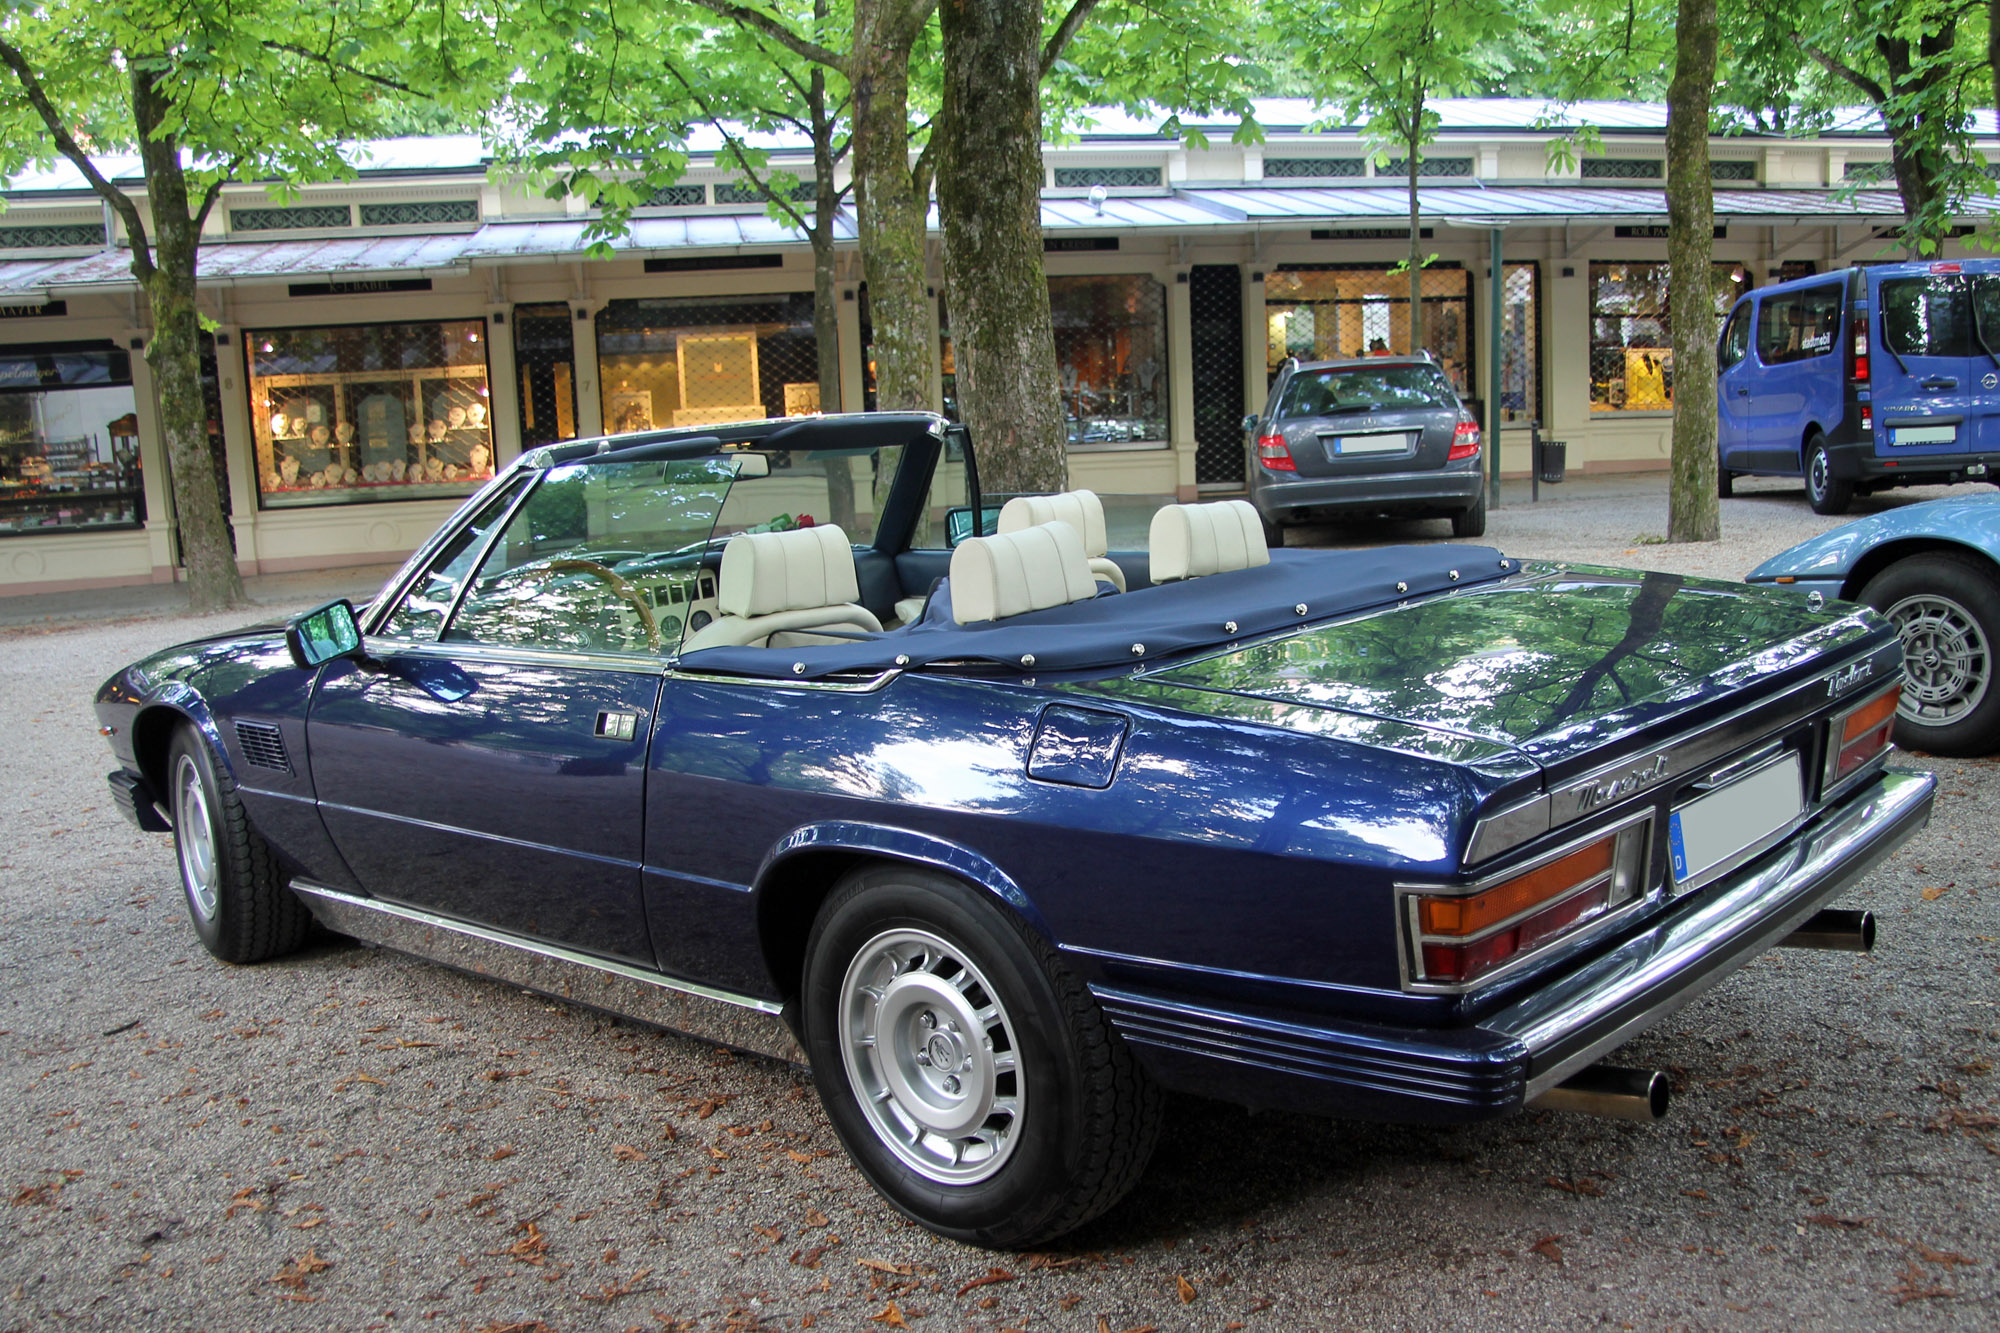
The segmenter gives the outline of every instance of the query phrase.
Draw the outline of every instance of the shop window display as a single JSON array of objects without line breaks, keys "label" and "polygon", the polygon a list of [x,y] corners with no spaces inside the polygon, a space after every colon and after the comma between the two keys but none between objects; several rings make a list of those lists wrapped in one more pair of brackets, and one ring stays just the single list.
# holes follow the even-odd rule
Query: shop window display
[{"label": "shop window display", "polygon": [[[1409,283],[1407,275],[1374,265],[1285,265],[1265,276],[1266,317],[1268,322],[1267,372],[1273,379],[1284,359],[1317,360],[1410,353]],[[1470,274],[1454,264],[1426,266],[1419,279],[1423,307],[1422,346],[1434,355],[1460,396],[1473,396],[1469,306]],[[1526,314],[1532,319],[1532,288],[1530,284]]]},{"label": "shop window display", "polygon": [[367,501],[460,496],[468,493],[494,472],[484,321],[472,320],[256,331],[245,334],[261,502],[266,508]]},{"label": "shop window display", "polygon": [[28,348],[0,348],[0,536],[138,526],[145,518],[137,419],[129,353],[107,343]]},{"label": "shop window display", "polygon": [[597,316],[596,327],[604,428],[615,435],[661,427],[713,425],[754,419],[810,415],[821,411],[810,292],[718,298],[648,298],[611,301]]},{"label": "shop window display", "polygon": [[[1667,263],[1592,262],[1589,266],[1591,293],[1591,412],[1670,410],[1673,402],[1670,271]],[[1752,284],[1743,264],[1718,262],[1712,264],[1712,292],[1718,320]]]}]

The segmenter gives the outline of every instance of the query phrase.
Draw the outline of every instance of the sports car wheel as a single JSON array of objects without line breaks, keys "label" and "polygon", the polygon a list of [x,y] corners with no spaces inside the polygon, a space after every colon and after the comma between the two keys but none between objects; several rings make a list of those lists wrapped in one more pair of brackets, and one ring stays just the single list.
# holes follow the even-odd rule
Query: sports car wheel
[{"label": "sports car wheel", "polygon": [[1974,755],[2000,748],[2000,687],[1994,680],[1994,652],[2000,645],[2000,578],[1990,563],[1950,552],[1936,552],[1902,559],[1869,581],[1860,598],[1894,621],[1902,640],[1907,676],[1898,712],[1894,738],[1905,747],[1946,755]]},{"label": "sports car wheel", "polygon": [[169,789],[179,869],[193,924],[205,947],[217,958],[230,963],[255,963],[296,950],[306,939],[311,917],[279,871],[270,848],[250,825],[231,777],[219,767],[208,744],[191,725],[177,730],[168,754]]},{"label": "sports car wheel", "polygon": [[982,893],[946,876],[903,866],[877,866],[850,874],[821,910],[808,945],[802,1009],[813,1076],[836,1132],[863,1174],[899,1210],[942,1236],[997,1248],[1036,1244],[1069,1231],[1108,1209],[1137,1182],[1158,1136],[1161,1100],[1089,993],[1045,941]]},{"label": "sports car wheel", "polygon": [[1815,513],[1832,516],[1846,513],[1853,496],[1853,483],[1834,477],[1830,455],[1823,436],[1815,431],[1805,442],[1803,464],[1808,502]]}]

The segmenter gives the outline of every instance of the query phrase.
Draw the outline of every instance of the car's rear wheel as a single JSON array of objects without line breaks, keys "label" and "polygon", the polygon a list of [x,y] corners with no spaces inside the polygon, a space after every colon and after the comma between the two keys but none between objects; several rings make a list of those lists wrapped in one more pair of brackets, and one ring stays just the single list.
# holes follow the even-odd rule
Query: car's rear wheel
[{"label": "car's rear wheel", "polygon": [[1260,521],[1267,547],[1271,549],[1283,549],[1285,545],[1284,525],[1260,514]]},{"label": "car's rear wheel", "polygon": [[1902,640],[1907,674],[1895,728],[1895,740],[1906,747],[1944,755],[1977,755],[2000,748],[2000,683],[1996,683],[1994,653],[2000,646],[2000,577],[1992,564],[1969,554],[1934,552],[1901,559],[1868,582],[1860,597],[1895,623]]},{"label": "car's rear wheel", "polygon": [[1451,516],[1452,531],[1455,537],[1482,537],[1486,531],[1487,501],[1483,490],[1472,506]]},{"label": "car's rear wheel", "polygon": [[802,1011],[815,1082],[837,1133],[862,1173],[899,1210],[937,1233],[965,1242],[1002,1248],[1037,1244],[1075,1228],[1111,1207],[1137,1182],[1159,1133],[1161,1099],[1084,986],[1043,939],[987,896],[950,877],[909,866],[875,866],[851,874],[825,903],[808,944]]},{"label": "car's rear wheel", "polygon": [[191,920],[204,946],[217,958],[230,963],[256,963],[291,952],[302,946],[310,927],[310,915],[278,867],[274,853],[251,826],[232,779],[216,761],[212,748],[192,725],[182,725],[175,734],[168,753],[168,775],[178,866]]},{"label": "car's rear wheel", "polygon": [[1832,516],[1845,513],[1853,497],[1853,483],[1834,476],[1831,458],[1823,434],[1815,432],[1807,439],[1803,451],[1803,467],[1808,501],[1815,513]]},{"label": "car's rear wheel", "polygon": [[1733,494],[1734,473],[1726,468],[1718,467],[1718,498],[1731,498]]}]

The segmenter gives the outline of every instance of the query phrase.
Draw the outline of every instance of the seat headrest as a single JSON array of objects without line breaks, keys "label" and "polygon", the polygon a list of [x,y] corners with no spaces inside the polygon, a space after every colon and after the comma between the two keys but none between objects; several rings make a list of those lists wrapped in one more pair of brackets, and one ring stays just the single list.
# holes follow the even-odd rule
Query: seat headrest
[{"label": "seat headrest", "polygon": [[1107,555],[1108,537],[1102,502],[1095,493],[1085,488],[1052,495],[1018,496],[1006,502],[998,518],[997,533],[1006,534],[1054,521],[1067,522],[1081,537],[1087,559]]},{"label": "seat headrest", "polygon": [[948,580],[954,621],[961,624],[989,621],[1087,599],[1096,594],[1096,582],[1083,551],[1082,540],[1071,525],[1060,521],[962,542],[953,552]]},{"label": "seat headrest", "polygon": [[1241,499],[1196,505],[1166,505],[1156,512],[1151,522],[1149,540],[1150,578],[1155,583],[1195,577],[1269,564],[1269,554],[1259,517],[1253,505]]},{"label": "seat headrest", "polygon": [[842,528],[834,523],[782,532],[740,534],[730,538],[723,552],[716,599],[721,614],[741,617],[762,616],[790,610],[813,609],[859,601],[859,589],[850,540]]}]

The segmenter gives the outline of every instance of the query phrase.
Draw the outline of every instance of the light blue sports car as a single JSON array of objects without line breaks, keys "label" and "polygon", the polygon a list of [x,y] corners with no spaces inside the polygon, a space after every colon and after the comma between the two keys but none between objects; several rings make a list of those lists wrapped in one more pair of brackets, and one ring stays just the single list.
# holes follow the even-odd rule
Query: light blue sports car
[{"label": "light blue sports car", "polygon": [[1825,597],[1865,603],[1889,617],[1900,631],[1909,673],[1899,705],[1895,739],[1905,747],[1946,755],[1984,754],[2000,748],[2000,685],[1996,685],[1994,653],[2000,642],[2000,495],[1986,494],[1921,503],[1860,519],[1799,544],[1761,564],[1747,576],[1750,583],[1785,585]]}]

